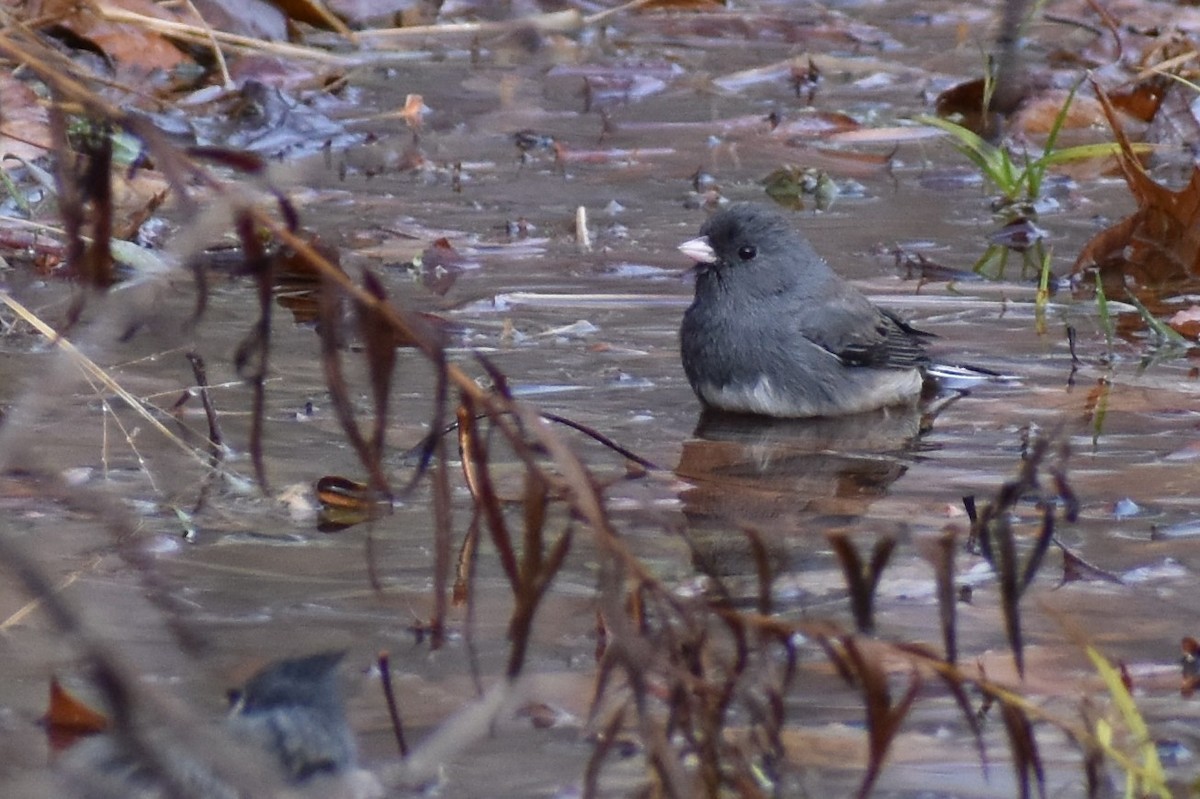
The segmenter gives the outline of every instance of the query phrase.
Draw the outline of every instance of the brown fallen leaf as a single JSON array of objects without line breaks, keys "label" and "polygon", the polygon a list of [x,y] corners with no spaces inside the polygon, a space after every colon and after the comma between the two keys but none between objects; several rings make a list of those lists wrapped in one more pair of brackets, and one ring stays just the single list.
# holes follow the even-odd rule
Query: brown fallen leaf
[{"label": "brown fallen leaf", "polygon": [[315,491],[320,507],[317,527],[318,531],[328,533],[339,532],[353,526],[371,520],[389,511],[390,501],[382,497],[366,483],[339,476],[331,475],[320,478],[315,485]]},{"label": "brown fallen leaf", "polygon": [[324,476],[317,481],[315,488],[318,500],[323,507],[367,512],[377,501],[375,494],[366,483],[339,476]]},{"label": "brown fallen leaf", "polygon": [[535,729],[545,729],[575,726],[578,722],[567,712],[548,703],[534,701],[528,703],[517,709],[516,714],[517,718],[528,718]]},{"label": "brown fallen leaf", "polygon": [[[1084,246],[1073,267],[1075,273],[1094,267],[1101,273],[1132,278],[1141,286],[1160,284],[1200,275],[1200,168],[1194,167],[1188,184],[1177,192],[1155,182],[1143,167],[1121,125],[1111,102],[1101,87],[1093,83],[1106,117],[1120,148],[1119,167],[1138,208],[1132,214],[1097,234]],[[1118,286],[1124,281],[1114,281]]]},{"label": "brown fallen leaf", "polygon": [[1181,639],[1181,663],[1182,673],[1181,696],[1190,697],[1200,683],[1200,643],[1194,638],[1188,636]]},{"label": "brown fallen leaf", "polygon": [[1010,132],[1027,136],[1048,135],[1056,126],[1064,104],[1071,103],[1061,124],[1063,130],[1091,129],[1104,121],[1103,110],[1099,102],[1093,97],[1077,94],[1072,97],[1068,91],[1058,90],[1042,92],[1026,100],[1013,116],[1010,125]]},{"label": "brown fallen leaf", "polygon": [[1193,339],[1200,338],[1200,306],[1193,305],[1188,308],[1178,312],[1167,320],[1167,324],[1177,332],[1186,337]]},{"label": "brown fallen leaf", "polygon": [[288,17],[284,10],[266,0],[193,0],[193,4],[206,25],[214,29],[234,34],[271,41],[286,41],[288,37],[287,31]]},{"label": "brown fallen leaf", "polygon": [[1155,119],[1161,107],[1164,98],[1171,89],[1171,79],[1165,75],[1155,75],[1148,79],[1126,86],[1114,87],[1109,97],[1114,107],[1142,122],[1150,122]]},{"label": "brown fallen leaf", "polygon": [[467,260],[446,237],[440,237],[427,246],[418,257],[413,259],[413,267],[418,271],[423,285],[436,295],[443,296],[453,287]]},{"label": "brown fallen leaf", "polygon": [[50,137],[47,111],[32,89],[25,83],[15,78],[10,70],[0,71],[0,108],[4,111],[0,122],[0,168],[11,169],[21,166],[23,160],[32,160],[46,154],[50,146]]},{"label": "brown fallen leaf", "polygon": [[290,20],[311,25],[318,28],[334,31],[344,36],[353,36],[353,34],[341,20],[320,0],[271,0],[272,4],[279,8]]},{"label": "brown fallen leaf", "polygon": [[423,115],[429,112],[429,108],[424,104],[422,95],[409,93],[406,97],[405,103],[402,109],[399,110],[398,115],[405,121],[409,128],[418,131],[421,127]]},{"label": "brown fallen leaf", "polygon": [[839,112],[810,110],[790,118],[778,118],[774,115],[768,118],[768,123],[771,127],[770,136],[789,140],[825,138],[835,134],[859,130],[863,127],[858,121],[846,114]]},{"label": "brown fallen leaf", "polygon": [[169,21],[177,21],[176,17],[149,0],[104,0],[103,6],[66,0],[43,0],[36,16],[51,19],[80,38],[92,44],[116,65],[118,81],[132,85],[139,83],[138,77],[144,78],[156,70],[169,73],[191,59],[164,36],[136,25],[104,19],[104,9],[118,9]]},{"label": "brown fallen leaf", "polygon": [[986,116],[983,112],[985,89],[985,81],[981,78],[974,78],[954,85],[941,92],[935,99],[935,107],[937,115],[944,118],[958,116],[957,123],[978,134],[985,130]]},{"label": "brown fallen leaf", "polygon": [[56,678],[51,678],[50,685],[48,708],[41,720],[45,728],[52,748],[58,750],[66,749],[80,737],[99,733],[107,729],[109,722],[103,714],[93,709],[63,688]]}]

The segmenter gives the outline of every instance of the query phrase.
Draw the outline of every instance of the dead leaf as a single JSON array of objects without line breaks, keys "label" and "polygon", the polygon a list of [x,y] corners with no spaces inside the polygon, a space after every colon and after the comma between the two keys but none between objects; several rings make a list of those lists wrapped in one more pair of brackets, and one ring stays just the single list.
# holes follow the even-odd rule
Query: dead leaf
[{"label": "dead leaf", "polygon": [[819,138],[861,129],[862,124],[848,115],[840,112],[809,110],[792,118],[768,119],[771,126],[771,136],[776,138],[795,139],[806,139]]},{"label": "dead leaf", "polygon": [[1191,150],[1190,145],[1200,139],[1200,106],[1193,102],[1196,98],[1195,92],[1181,87],[1167,87],[1150,125],[1146,131],[1145,137],[1148,142],[1165,145],[1169,148],[1181,148],[1185,153]]},{"label": "dead leaf", "polygon": [[1093,267],[1099,271],[1132,278],[1143,286],[1163,283],[1200,274],[1200,168],[1194,167],[1188,184],[1182,190],[1174,191],[1154,181],[1136,156],[1107,96],[1099,86],[1093,84],[1121,151],[1118,161],[1124,178],[1137,204],[1134,213],[1097,234],[1084,246],[1073,267],[1075,273]]},{"label": "dead leaf", "polygon": [[1010,123],[1010,132],[1031,136],[1038,135],[1047,135],[1054,129],[1064,104],[1070,101],[1070,105],[1061,126],[1065,130],[1087,129],[1102,124],[1105,120],[1103,109],[1097,99],[1077,93],[1072,100],[1070,92],[1060,90],[1042,92],[1033,97],[1028,98],[1014,115]]},{"label": "dead leaf", "polygon": [[409,128],[417,131],[421,128],[423,115],[429,112],[429,108],[424,104],[422,95],[409,93],[406,97],[405,104],[398,114],[405,121]]},{"label": "dead leaf", "polygon": [[452,288],[467,261],[450,242],[447,238],[441,237],[432,242],[412,264],[419,272],[422,284],[433,293],[443,296]]},{"label": "dead leaf", "polygon": [[338,476],[324,476],[318,480],[315,487],[318,500],[323,508],[332,508],[365,511],[369,509],[374,501],[373,493],[368,484]]},{"label": "dead leaf", "polygon": [[948,118],[957,115],[959,124],[976,133],[980,133],[984,128],[983,100],[984,94],[984,82],[981,77],[956,84],[940,93],[935,101],[936,112],[939,117]]},{"label": "dead leaf", "polygon": [[80,737],[99,733],[107,729],[109,722],[103,714],[93,709],[63,688],[56,678],[51,678],[47,712],[41,719],[51,743],[53,749],[66,749]]},{"label": "dead leaf", "polygon": [[214,28],[231,33],[272,41],[287,41],[287,19],[283,11],[265,0],[194,0],[197,9],[207,23]]},{"label": "dead leaf", "polygon": [[1167,324],[1183,336],[1194,339],[1200,338],[1200,306],[1193,305],[1186,309],[1179,311],[1167,320]]},{"label": "dead leaf", "polygon": [[319,0],[271,0],[272,4],[279,8],[290,20],[307,24],[321,29],[330,30],[346,35],[350,33],[343,22],[339,19]]},{"label": "dead leaf", "polygon": [[1181,694],[1185,697],[1190,697],[1200,683],[1200,642],[1191,637],[1183,637],[1181,641],[1181,649],[1182,655],[1181,659],[1182,675]]},{"label": "dead leaf", "polygon": [[1123,86],[1114,87],[1108,98],[1114,107],[1142,122],[1150,122],[1155,118],[1170,87],[1171,81],[1166,75],[1157,75],[1152,78],[1127,87]]},{"label": "dead leaf", "polygon": [[102,14],[108,8],[170,21],[179,20],[149,0],[105,0],[94,5],[73,0],[44,0],[38,15],[51,19],[74,34],[92,43],[117,65],[119,81],[133,85],[138,83],[134,76],[144,76],[155,70],[170,72],[191,60],[169,40],[158,34],[136,25],[109,21]]},{"label": "dead leaf", "polygon": [[4,158],[3,168],[8,169],[19,167],[22,160],[33,160],[45,155],[48,151],[50,139],[47,112],[40,103],[36,94],[24,83],[16,79],[10,70],[2,70],[0,76],[0,156],[15,156],[21,160]]},{"label": "dead leaf", "polygon": [[315,489],[320,508],[317,527],[318,531],[328,533],[339,532],[352,526],[365,522],[385,511],[390,504],[386,499],[381,500],[377,491],[372,490],[368,484],[337,476],[324,476],[317,481]]},{"label": "dead leaf", "polygon": [[546,702],[530,702],[519,708],[516,712],[517,718],[528,718],[535,729],[546,729],[571,726],[576,723],[575,719],[568,713],[547,703]]}]

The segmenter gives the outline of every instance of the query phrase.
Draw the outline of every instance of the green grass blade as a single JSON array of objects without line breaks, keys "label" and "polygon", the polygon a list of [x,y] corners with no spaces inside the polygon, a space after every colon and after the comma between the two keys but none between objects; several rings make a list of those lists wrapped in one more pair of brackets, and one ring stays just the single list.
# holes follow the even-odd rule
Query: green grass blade
[{"label": "green grass blade", "polygon": [[1095,287],[1098,314],[1105,337],[1110,359],[1112,355],[1115,330],[1115,322],[1112,316],[1100,275],[1097,273]]},{"label": "green grass blade", "polygon": [[952,136],[960,150],[995,184],[1003,190],[1005,187],[1005,163],[1008,159],[1007,154],[1001,149],[989,143],[970,130],[953,122],[929,115],[923,115],[916,118],[919,122],[941,129]]},{"label": "green grass blade", "polygon": [[[1114,757],[1126,771],[1126,792],[1128,796],[1142,797],[1151,795],[1168,799],[1172,796],[1167,784],[1166,775],[1157,753],[1155,743],[1141,713],[1125,685],[1120,673],[1110,662],[1093,647],[1087,646],[1085,651],[1105,685],[1111,699],[1141,756],[1140,764],[1123,757]],[[1097,723],[1097,739],[1108,755],[1116,755],[1111,727]]]},{"label": "green grass blade", "polygon": [[[1049,165],[1058,164],[1097,158],[1116,156],[1121,152],[1120,145],[1114,141],[1068,147],[1043,155],[1040,160]],[[1142,142],[1132,144],[1132,150],[1138,155],[1152,153],[1155,148],[1153,144]]]},{"label": "green grass blade", "polygon": [[1128,299],[1137,310],[1147,325],[1164,344],[1186,347],[1191,347],[1193,343],[1177,332],[1164,322],[1153,315],[1133,294],[1129,294]]},{"label": "green grass blade", "polygon": [[1051,271],[1052,249],[1043,253],[1040,268],[1039,282],[1035,302],[1035,306],[1039,309],[1044,309],[1049,297],[1049,282]]}]

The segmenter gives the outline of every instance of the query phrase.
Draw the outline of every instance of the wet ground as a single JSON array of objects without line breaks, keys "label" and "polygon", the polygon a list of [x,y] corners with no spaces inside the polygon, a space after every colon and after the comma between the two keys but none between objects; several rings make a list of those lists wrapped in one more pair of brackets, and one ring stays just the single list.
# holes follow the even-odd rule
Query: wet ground
[{"label": "wet ground", "polygon": [[[927,111],[929,97],[978,70],[987,14],[959,3],[850,4],[837,11],[763,4],[789,23],[759,28],[692,24],[687,16],[632,19],[578,40],[514,38],[488,43],[478,55],[432,42],[439,59],[354,75],[355,113],[365,119],[418,93],[431,110],[417,139],[400,123],[362,124],[377,140],[293,162],[301,176],[289,187],[306,225],[339,251],[345,268],[372,267],[406,307],[438,313],[455,323],[455,359],[474,371],[470,350],[484,351],[531,403],[595,428],[665,469],[610,491],[616,525],[662,579],[693,591],[697,565],[677,534],[685,529],[719,573],[753,584],[740,528],[754,525],[781,566],[775,593],[782,615],[852,623],[843,583],[826,534],[843,530],[865,544],[887,534],[901,542],[880,586],[877,634],[887,639],[937,643],[940,633],[923,542],[952,523],[965,530],[961,496],[988,498],[1015,469],[1030,428],[1057,434],[1071,446],[1067,470],[1083,513],[1058,531],[1063,545],[1122,582],[1095,579],[1059,585],[1056,549],[1023,604],[1028,646],[1025,691],[1050,712],[1074,721],[1082,696],[1105,694],[1074,637],[1077,630],[1131,670],[1145,717],[1193,759],[1196,707],[1178,698],[1178,639],[1194,631],[1190,591],[1198,561],[1195,369],[1185,356],[1145,362],[1149,340],[1105,342],[1094,302],[1061,291],[1035,313],[1035,275],[1010,264],[1004,276],[977,280],[970,271],[995,227],[988,191],[944,137],[857,144],[772,132],[763,120],[774,111],[797,125],[812,116],[783,73],[752,81],[741,74],[808,52],[825,59],[814,106],[885,128]],[[367,669],[377,651],[390,649],[409,737],[418,739],[456,710],[474,690],[459,616],[449,645],[434,653],[410,629],[430,614],[431,511],[421,489],[375,528],[318,534],[310,484],[324,474],[361,474],[326,401],[315,334],[279,310],[268,404],[267,466],[276,499],[223,489],[193,521],[196,540],[185,543],[174,507],[189,508],[203,471],[126,410],[106,414],[98,391],[32,336],[8,336],[0,364],[10,446],[29,435],[42,462],[130,503],[155,573],[202,644],[197,659],[182,651],[140,581],[145,576],[111,553],[109,537],[85,510],[6,491],[6,528],[34,547],[68,597],[154,683],[216,712],[229,675],[248,661],[346,646],[355,678],[352,711],[369,763],[392,756],[386,713]],[[818,250],[873,298],[938,336],[935,353],[1017,377],[980,387],[942,410],[919,438],[916,418],[899,412],[839,422],[704,427],[678,361],[677,326],[691,295],[685,259],[674,250],[706,217],[694,204],[693,175],[706,172],[730,199],[761,198],[761,179],[784,163],[823,167],[844,189],[831,209],[796,216]],[[446,764],[441,796],[573,796],[591,747],[582,732],[594,671],[594,552],[581,543],[537,616],[529,695],[565,714],[554,727],[539,730],[526,718],[504,719],[491,736]],[[987,776],[951,701],[920,701],[878,785],[878,796],[1014,796],[1001,726],[984,727],[993,760]],[[9,582],[1,590],[0,748],[6,762],[34,767],[46,757],[36,726],[49,672],[72,675],[75,652],[40,614],[17,615],[27,599]],[[814,653],[788,701],[795,753],[812,795],[849,794],[860,775],[862,704]],[[154,330],[117,345],[106,309],[95,306],[81,344],[130,391],[166,408],[193,380],[170,321],[189,310],[192,290],[185,277],[160,290],[153,309],[166,312]],[[219,280],[198,335],[230,442],[244,441],[248,398],[228,363],[256,303],[249,283]],[[1094,178],[1058,189],[1060,208],[1041,217],[1060,277],[1093,231],[1131,209],[1122,183]],[[997,678],[1012,678],[993,577],[976,556],[959,555],[961,581],[974,585],[972,604],[961,606],[961,652]],[[508,592],[495,561],[482,558],[476,641],[485,681],[504,667]],[[432,377],[419,355],[402,351],[390,438],[399,451],[416,442],[428,424]],[[1075,750],[1049,725],[1039,729],[1050,796],[1082,795],[1084,780]],[[463,256],[438,295],[402,264],[442,236]],[[961,274],[923,281],[895,263],[895,248],[921,253]],[[61,287],[32,284],[15,292],[23,302],[52,317],[65,303]],[[553,138],[567,155],[535,149],[522,161],[512,135],[525,129]],[[637,758],[610,770],[611,792],[619,795],[637,776]],[[586,252],[573,235],[577,207],[586,207],[593,246]],[[579,440],[589,462],[616,472],[619,459]],[[394,166],[416,145],[426,166],[398,173]],[[461,485],[454,495],[455,518],[464,526],[471,498]],[[384,589],[367,584],[367,542]],[[1066,326],[1078,329],[1077,365],[1069,353]],[[251,473],[242,447],[233,467]]]}]

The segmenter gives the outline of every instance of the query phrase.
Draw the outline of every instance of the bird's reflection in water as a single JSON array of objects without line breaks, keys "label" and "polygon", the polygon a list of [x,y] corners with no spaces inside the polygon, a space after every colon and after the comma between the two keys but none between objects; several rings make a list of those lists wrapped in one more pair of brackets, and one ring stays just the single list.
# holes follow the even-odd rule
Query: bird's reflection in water
[{"label": "bird's reflection in water", "polygon": [[756,567],[748,542],[738,531],[754,529],[764,544],[776,570],[790,568],[791,557],[815,535],[822,536],[816,546],[825,548],[823,532],[850,526],[906,472],[920,438],[933,422],[930,407],[904,406],[844,417],[787,420],[706,412],[701,418],[692,439],[685,443],[676,473],[691,484],[681,495],[697,568],[716,576],[754,575]]}]

